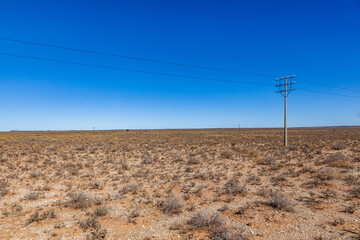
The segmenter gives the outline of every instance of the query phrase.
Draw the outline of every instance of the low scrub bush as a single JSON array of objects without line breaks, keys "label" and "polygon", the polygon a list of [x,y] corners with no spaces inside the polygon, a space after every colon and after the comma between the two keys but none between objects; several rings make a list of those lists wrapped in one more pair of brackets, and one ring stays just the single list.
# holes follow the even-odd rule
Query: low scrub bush
[{"label": "low scrub bush", "polygon": [[92,201],[90,197],[83,193],[71,193],[69,194],[70,198],[67,202],[66,205],[69,206],[74,209],[85,209],[91,206]]},{"label": "low scrub bush", "polygon": [[226,194],[241,195],[245,196],[247,193],[246,187],[243,185],[239,185],[237,181],[234,179],[232,179],[227,182],[224,187],[224,193]]},{"label": "low scrub bush", "polygon": [[219,226],[224,224],[224,221],[220,214],[216,212],[211,212],[204,210],[202,210],[195,214],[191,219],[187,221],[187,224],[193,229],[197,229],[205,227],[214,226],[218,225]]},{"label": "low scrub bush", "polygon": [[275,193],[271,193],[268,197],[268,199],[267,204],[273,208],[282,210],[289,211],[293,210],[293,205],[291,201],[285,196],[276,192]]},{"label": "low scrub bush", "polygon": [[220,225],[222,226],[217,226],[211,229],[210,232],[210,239],[215,240],[245,240],[246,238],[244,235],[244,228],[242,227],[238,228],[232,227],[228,227],[224,225]]},{"label": "low scrub bush", "polygon": [[332,145],[331,149],[334,150],[341,150],[346,148],[346,145],[343,143],[337,143],[333,145]]},{"label": "low scrub bush", "polygon": [[34,222],[38,222],[43,220],[55,218],[56,217],[54,209],[49,209],[51,210],[44,211],[44,212],[40,214],[40,212],[38,210],[30,216],[26,221],[25,226],[26,226]]},{"label": "low scrub bush", "polygon": [[161,210],[163,213],[172,214],[179,213],[181,210],[183,206],[183,205],[178,199],[176,196],[170,196],[165,200],[160,202],[159,206]]}]

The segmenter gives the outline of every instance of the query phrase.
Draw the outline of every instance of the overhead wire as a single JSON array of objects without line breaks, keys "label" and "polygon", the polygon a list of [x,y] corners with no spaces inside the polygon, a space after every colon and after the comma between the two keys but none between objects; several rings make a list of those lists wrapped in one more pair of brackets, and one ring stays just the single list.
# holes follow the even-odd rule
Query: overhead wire
[{"label": "overhead wire", "polygon": [[116,67],[101,65],[91,64],[78,62],[66,61],[54,59],[44,58],[29,56],[15,54],[0,52],[0,55],[9,56],[28,59],[44,61],[68,64],[85,66],[90,67],[109,69],[116,70],[132,72],[143,73],[157,75],[168,76],[182,78],[186,78],[202,80],[216,81],[223,82],[238,83],[242,84],[259,85],[269,85],[273,86],[273,84],[254,82],[241,81],[224,79],[195,76],[178,74],[159,72],[141,70],[125,68]]},{"label": "overhead wire", "polygon": [[306,82],[307,83],[323,86],[327,87],[340,89],[343,90],[358,92],[360,92],[360,90],[356,89],[354,89],[343,87],[336,86],[328,84],[321,83],[317,82],[309,81],[301,79],[298,79],[297,77],[296,81]]},{"label": "overhead wire", "polygon": [[[40,46],[60,49],[94,54],[115,57],[130,59],[134,60],[165,64],[196,68],[201,69],[235,73],[251,75],[263,77],[271,77],[273,78],[278,76],[259,73],[240,71],[228,69],[204,66],[180,63],[173,62],[154,59],[148,58],[136,57],[111,53],[81,49],[71,47],[67,47],[22,40],[0,37],[0,40],[15,42],[20,43]],[[225,79],[194,76],[178,74],[158,72],[124,68],[100,65],[76,62],[59,60],[46,58],[41,58],[37,57],[20,55],[8,53],[0,52],[0,55],[3,55],[36,60],[69,64],[100,68],[133,72],[152,74],[167,76],[205,80],[226,82],[247,84],[256,85],[274,85],[272,84],[232,80]],[[360,90],[348,88],[322,83],[300,79],[295,80],[307,83],[349,91],[360,92]],[[332,93],[323,91],[304,89],[298,89],[298,90],[331,95],[345,97],[360,98],[360,97],[343,94]]]},{"label": "overhead wire", "polygon": [[[222,82],[237,83],[241,84],[258,85],[262,85],[273,86],[273,84],[254,82],[241,81],[225,79],[215,78],[202,77],[198,76],[185,75],[169,73],[157,72],[141,70],[125,68],[116,67],[101,65],[92,64],[77,62],[59,60],[55,59],[43,58],[15,54],[0,52],[0,55],[9,56],[34,60],[37,60],[51,62],[68,64],[84,66],[91,67],[107,69],[124,71],[142,73],[157,75],[168,76],[182,78],[188,78],[192,79],[205,80]],[[318,93],[337,96],[353,98],[360,98],[359,96],[357,96],[342,94],[333,93],[322,91],[312,90],[300,88],[295,89],[297,90]]]},{"label": "overhead wire", "polygon": [[322,91],[314,90],[299,88],[295,89],[297,90],[309,92],[324,94],[337,96],[346,97],[352,98],[356,98],[360,99],[360,96],[356,96],[343,94],[334,93]]},{"label": "overhead wire", "polygon": [[202,69],[206,70],[210,70],[226,72],[244,74],[256,76],[266,77],[270,77],[273,78],[277,76],[265,74],[241,71],[240,71],[229,69],[220,68],[204,66],[173,62],[154,59],[148,58],[136,57],[125,55],[116,54],[90,50],[74,48],[72,47],[67,47],[56,45],[47,44],[28,41],[13,39],[8,38],[0,37],[0,40],[15,42],[20,43],[40,46],[60,49],[80,52],[108,56],[122,58],[130,59],[134,60],[151,62],[156,63],[172,65],[187,67]]}]

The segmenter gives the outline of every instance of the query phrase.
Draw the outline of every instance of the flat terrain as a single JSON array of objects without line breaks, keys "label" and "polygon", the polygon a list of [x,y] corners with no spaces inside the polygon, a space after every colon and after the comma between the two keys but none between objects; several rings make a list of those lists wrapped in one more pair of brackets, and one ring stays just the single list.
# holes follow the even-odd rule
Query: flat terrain
[{"label": "flat terrain", "polygon": [[360,239],[360,127],[338,127],[334,128],[302,128],[289,130],[289,149],[282,148],[282,129],[236,129],[93,131],[45,132],[5,132],[0,134],[0,239],[205,239],[277,239]]}]

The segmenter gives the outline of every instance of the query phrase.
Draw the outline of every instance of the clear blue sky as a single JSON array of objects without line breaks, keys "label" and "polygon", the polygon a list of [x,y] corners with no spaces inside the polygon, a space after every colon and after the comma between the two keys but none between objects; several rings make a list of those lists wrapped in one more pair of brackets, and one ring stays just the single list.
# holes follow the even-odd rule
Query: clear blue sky
[{"label": "clear blue sky", "polygon": [[[116,1],[33,1],[3,0],[0,4],[0,37],[9,38],[160,60],[222,68],[280,76],[295,73],[298,79],[360,89],[360,0],[340,1],[336,0],[262,1],[214,1],[210,0],[158,1],[139,0]],[[0,55],[0,130],[35,130],[98,129],[238,127],[280,127],[283,123],[283,97],[275,92],[275,86],[260,86],[169,77],[30,60]],[[204,70],[73,52],[10,42],[0,41],[0,52],[110,66],[188,75],[275,84],[274,78]],[[306,92],[299,90],[290,95],[288,101],[288,126],[360,125],[360,99]],[[360,96],[359,91],[348,91],[297,81],[296,87],[356,96]]]}]

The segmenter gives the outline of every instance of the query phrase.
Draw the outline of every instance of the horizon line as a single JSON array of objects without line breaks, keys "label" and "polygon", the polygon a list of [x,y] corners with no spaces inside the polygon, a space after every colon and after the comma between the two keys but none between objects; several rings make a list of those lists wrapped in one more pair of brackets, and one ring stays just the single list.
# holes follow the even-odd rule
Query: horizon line
[{"label": "horizon line", "polygon": [[[0,130],[0,132],[4,133],[9,132],[60,132],[81,131],[114,131],[135,131],[156,130],[203,130],[231,129],[237,129],[235,130],[242,129],[283,129],[283,127],[229,127],[209,127],[207,128],[130,128],[108,129],[77,129],[73,129],[51,130]],[[360,125],[326,125],[322,126],[317,126],[295,127],[288,127],[288,129],[309,128],[337,128],[356,127],[360,127]]]}]

